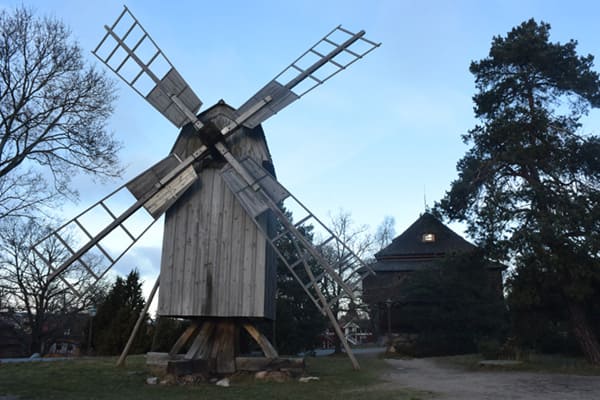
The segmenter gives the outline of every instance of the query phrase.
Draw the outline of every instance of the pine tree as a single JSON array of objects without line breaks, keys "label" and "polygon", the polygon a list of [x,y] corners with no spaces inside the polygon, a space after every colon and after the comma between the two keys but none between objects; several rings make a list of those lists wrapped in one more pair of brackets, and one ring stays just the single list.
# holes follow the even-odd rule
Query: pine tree
[{"label": "pine tree", "polygon": [[[292,275],[286,266],[278,258],[277,277],[276,314],[275,334],[278,351],[282,354],[295,354],[301,351],[312,350],[318,345],[320,335],[324,333],[327,325],[325,319],[307,295],[301,285]],[[291,254],[295,254],[295,247],[291,241],[280,240],[278,244],[278,249],[287,259],[291,259]],[[308,239],[312,241],[312,227],[303,227],[302,232]],[[304,270],[299,268],[296,272],[301,278],[307,280]]]},{"label": "pine tree", "polygon": [[[142,292],[142,284],[137,270],[132,270],[125,279],[117,277],[105,300],[99,305],[97,313],[93,321],[93,346],[98,354],[105,355],[112,355],[119,354],[123,349],[139,315],[145,305],[145,301]],[[146,329],[140,329],[130,352],[134,354],[147,351],[151,340]]]},{"label": "pine tree", "polygon": [[494,280],[487,269],[488,263],[481,251],[446,256],[439,268],[422,270],[413,272],[402,289],[403,294],[401,316],[407,331],[412,331],[418,334],[414,349],[415,355],[422,356],[461,354],[477,352],[479,343],[488,342],[497,342],[499,347],[506,333],[507,317],[502,294],[494,284]]},{"label": "pine tree", "polygon": [[589,306],[600,271],[600,137],[583,133],[581,119],[590,109],[600,107],[600,82],[598,74],[593,69],[593,55],[579,56],[576,51],[577,41],[571,40],[565,44],[549,42],[550,25],[531,19],[514,28],[504,37],[498,36],[493,39],[489,56],[470,65],[478,91],[474,97],[475,115],[482,121],[462,138],[473,146],[458,163],[459,176],[438,206],[451,218],[468,222],[471,235],[494,257],[512,261],[517,267],[512,279],[536,274],[538,285],[528,287],[531,298],[543,299],[547,293],[557,293],[562,308],[569,317],[573,333],[587,359],[600,365],[600,345],[590,322]]}]

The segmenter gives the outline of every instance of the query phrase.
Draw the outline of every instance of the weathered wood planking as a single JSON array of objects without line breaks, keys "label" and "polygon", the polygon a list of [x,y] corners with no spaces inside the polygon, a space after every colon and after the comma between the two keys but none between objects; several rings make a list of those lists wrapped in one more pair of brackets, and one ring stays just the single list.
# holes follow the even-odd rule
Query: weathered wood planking
[{"label": "weathered wood planking", "polygon": [[155,218],[158,218],[164,211],[173,204],[178,196],[189,188],[197,178],[197,175],[194,170],[193,166],[189,166],[144,204],[144,208]]},{"label": "weathered wood planking", "polygon": [[168,354],[169,357],[174,357],[178,354],[181,349],[193,335],[197,333],[199,327],[197,322],[192,322],[190,326],[186,328],[186,329],[181,335],[171,349]]},{"label": "weathered wood planking", "polygon": [[244,324],[243,327],[260,346],[265,356],[269,358],[277,358],[278,354],[276,350],[268,340],[254,325],[248,324]]},{"label": "weathered wood planking", "polygon": [[[275,315],[274,302],[276,279],[275,259],[265,239],[224,182],[219,172],[224,164],[218,161],[203,164],[198,178],[190,188],[166,213],[161,266],[161,286],[158,310],[160,316],[191,317],[257,317],[273,319]],[[271,160],[261,127],[252,130],[244,129],[229,138],[228,143],[231,151],[238,159],[249,155],[259,164]],[[183,159],[201,144],[197,136],[184,127],[172,151]],[[229,121],[225,116],[233,117],[233,111],[228,105],[217,105],[200,115],[202,121],[212,120],[219,128]],[[264,224],[269,223],[265,217]]]},{"label": "weathered wood planking", "polygon": [[211,337],[213,334],[216,325],[211,321],[206,321],[203,325],[193,342],[185,356],[184,359],[204,358],[208,356],[209,347],[209,343],[211,343]]},{"label": "weathered wood planking", "polygon": [[151,187],[158,182],[176,167],[179,163],[175,156],[170,155],[154,165],[145,172],[127,184],[128,190],[138,199],[142,198]]}]

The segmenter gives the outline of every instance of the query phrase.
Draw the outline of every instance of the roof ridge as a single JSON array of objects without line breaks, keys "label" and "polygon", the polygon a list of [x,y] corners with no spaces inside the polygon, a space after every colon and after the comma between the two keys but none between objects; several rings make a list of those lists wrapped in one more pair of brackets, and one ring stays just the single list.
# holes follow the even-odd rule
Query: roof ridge
[{"label": "roof ridge", "polygon": [[[477,247],[452,230],[437,218],[429,212],[425,212],[402,233],[392,240],[390,244],[375,254],[377,260],[385,259],[389,257],[404,257],[433,254],[442,255],[452,252],[462,252],[475,250]],[[425,233],[431,235],[428,240],[424,240]]]}]

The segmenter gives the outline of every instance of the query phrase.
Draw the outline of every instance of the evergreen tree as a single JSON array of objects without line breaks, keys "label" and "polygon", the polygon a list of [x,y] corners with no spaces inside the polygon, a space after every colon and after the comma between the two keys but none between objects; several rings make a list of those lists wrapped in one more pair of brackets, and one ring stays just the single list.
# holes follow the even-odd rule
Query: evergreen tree
[{"label": "evergreen tree", "polygon": [[403,288],[402,310],[400,323],[404,325],[403,329],[417,333],[418,337],[413,352],[419,356],[462,354],[477,352],[479,343],[492,340],[500,343],[506,333],[507,317],[502,294],[494,284],[487,268],[487,262],[480,251],[449,256],[441,263],[439,268],[413,272]]},{"label": "evergreen tree", "polygon": [[[138,270],[132,270],[125,279],[118,277],[105,299],[99,306],[97,313],[93,320],[93,346],[97,353],[103,355],[113,355],[120,354],[126,344],[137,319],[145,304],[144,298],[142,294],[142,283],[139,278]],[[130,352],[134,354],[147,351],[151,340],[146,329],[140,329]]]},{"label": "evergreen tree", "polygon": [[[276,310],[275,341],[280,354],[296,354],[301,351],[311,350],[317,347],[320,335],[324,333],[327,326],[325,319],[307,295],[302,287],[283,263],[278,258],[277,277]],[[292,259],[291,254],[295,254],[295,248],[290,240],[279,240],[277,249],[288,259]],[[311,227],[304,227],[301,232],[312,242]],[[301,278],[308,281],[302,268],[298,268],[296,272]]]},{"label": "evergreen tree", "polygon": [[438,206],[448,217],[468,222],[471,235],[496,258],[512,260],[517,267],[511,280],[515,282],[535,274],[536,284],[527,286],[527,297],[543,301],[553,292],[561,308],[568,317],[574,335],[587,359],[600,365],[600,346],[590,321],[589,306],[600,271],[600,137],[582,133],[581,119],[590,109],[600,107],[600,82],[598,74],[593,69],[593,55],[579,56],[576,51],[577,41],[571,40],[565,44],[549,42],[550,25],[531,19],[514,28],[504,37],[494,37],[488,57],[470,65],[478,91],[474,97],[476,117],[482,122],[462,138],[473,146],[458,163],[459,176]]},{"label": "evergreen tree", "polygon": [[178,319],[167,317],[161,317],[157,315],[153,327],[151,351],[158,352],[168,352],[181,335],[190,324],[189,320]]},{"label": "evergreen tree", "polygon": [[[519,264],[513,272],[507,279],[506,285],[509,289],[507,299],[508,306],[510,310],[512,335],[513,339],[518,347],[546,353],[577,354],[579,349],[572,335],[569,334],[569,319],[567,310],[561,306],[562,301],[560,291],[547,291],[543,272],[538,269]],[[593,310],[589,310],[590,315],[594,315]]]},{"label": "evergreen tree", "polygon": [[325,332],[327,325],[326,320],[285,266],[278,269],[277,309],[276,330],[276,345],[280,353],[292,355],[302,351],[312,350],[318,347],[321,335]]}]

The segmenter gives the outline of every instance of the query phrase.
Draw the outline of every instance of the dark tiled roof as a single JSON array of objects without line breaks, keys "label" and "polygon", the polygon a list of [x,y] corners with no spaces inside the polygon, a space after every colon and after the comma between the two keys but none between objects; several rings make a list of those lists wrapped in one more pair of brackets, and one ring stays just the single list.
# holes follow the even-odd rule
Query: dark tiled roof
[{"label": "dark tiled roof", "polygon": [[[426,270],[439,267],[441,259],[448,255],[475,251],[478,248],[454,232],[431,214],[425,213],[400,235],[394,239],[390,245],[375,254],[377,261],[369,266],[376,272],[394,272]],[[487,261],[486,269],[506,269],[505,265],[495,262]],[[435,242],[423,242],[423,234],[435,234]]]},{"label": "dark tiled roof", "polygon": [[[453,253],[473,251],[476,247],[451,230],[435,217],[429,213],[424,213],[407,229],[400,235],[394,239],[390,245],[378,252],[375,256],[378,261],[386,259],[408,258],[433,256],[438,257]],[[423,234],[432,233],[435,235],[435,242],[422,242]]]}]

